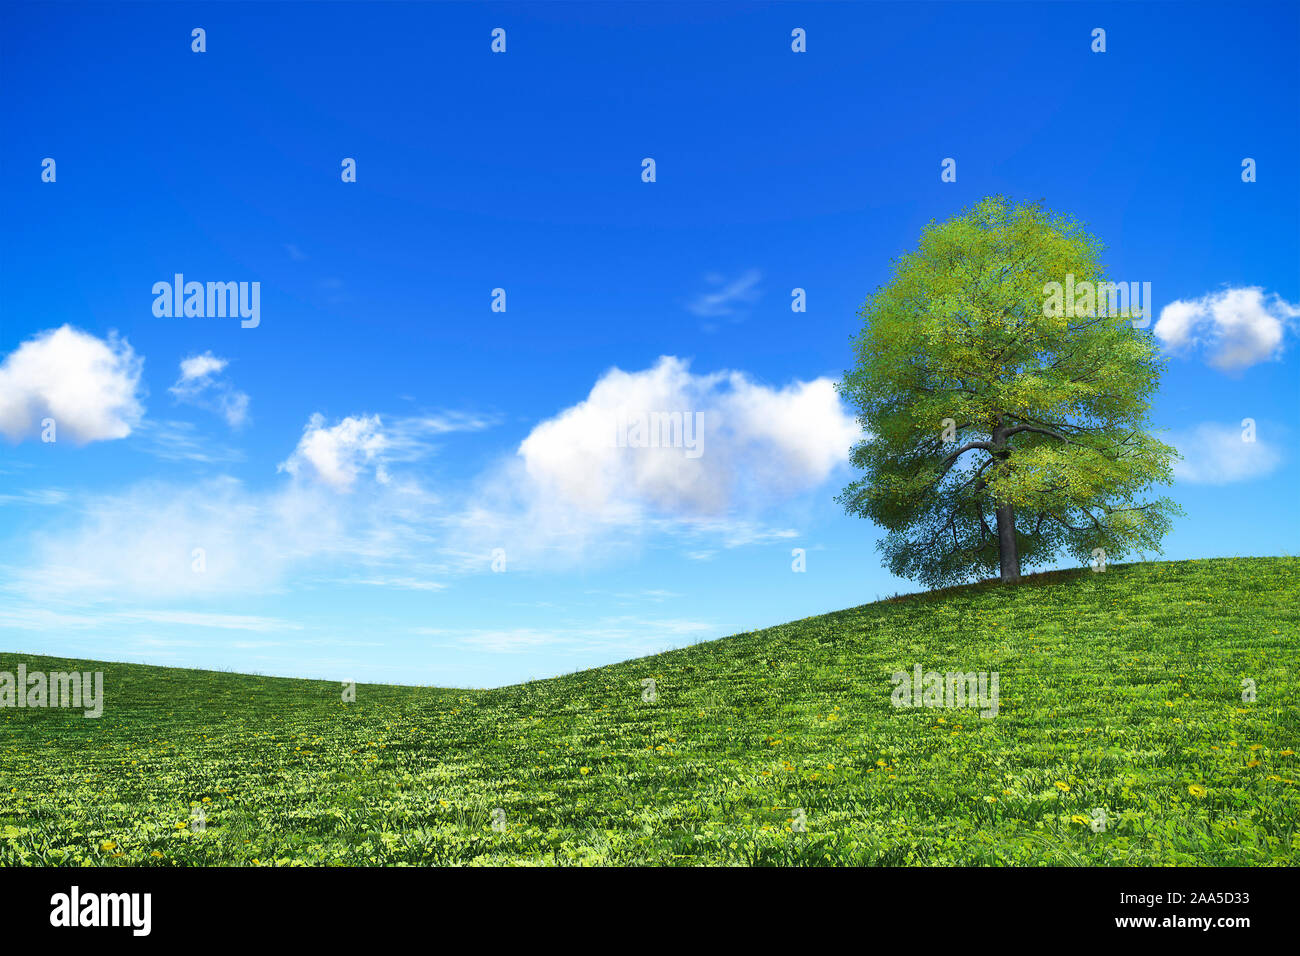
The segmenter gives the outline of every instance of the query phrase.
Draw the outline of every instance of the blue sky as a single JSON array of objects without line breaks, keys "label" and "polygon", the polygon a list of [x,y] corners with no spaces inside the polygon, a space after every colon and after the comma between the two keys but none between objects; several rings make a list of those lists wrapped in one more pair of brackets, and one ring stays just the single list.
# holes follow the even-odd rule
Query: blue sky
[{"label": "blue sky", "polygon": [[[0,39],[0,473],[0,649],[348,680],[490,686],[580,669],[917,590],[881,569],[874,526],[843,514],[832,498],[847,481],[851,422],[829,386],[846,368],[858,307],[928,223],[998,191],[1076,215],[1104,240],[1112,277],[1152,283],[1157,334],[1171,359],[1153,416],[1187,456],[1172,494],[1187,511],[1165,543],[1167,558],[1294,553],[1300,234],[1295,4],[558,4],[6,5]],[[612,448],[602,425],[612,408],[703,410],[700,458]],[[260,319],[154,315],[154,283],[188,280],[260,283]],[[940,182],[943,158],[957,159],[957,182]],[[807,312],[790,311],[793,288],[806,289]],[[54,416],[58,440],[41,441],[41,421]],[[792,548],[806,549],[806,573],[792,572]],[[807,53],[791,51],[793,28],[806,30]],[[1256,442],[1240,441],[1242,419],[1256,420]],[[1093,28],[1106,29],[1106,52],[1091,52]],[[341,181],[342,159],[356,159],[356,182]],[[206,52],[192,52],[192,28],[206,30]],[[1256,160],[1257,182],[1242,182],[1243,158]],[[506,30],[506,53],[489,49],[496,27]],[[643,158],[656,160],[656,182],[642,182]]]}]

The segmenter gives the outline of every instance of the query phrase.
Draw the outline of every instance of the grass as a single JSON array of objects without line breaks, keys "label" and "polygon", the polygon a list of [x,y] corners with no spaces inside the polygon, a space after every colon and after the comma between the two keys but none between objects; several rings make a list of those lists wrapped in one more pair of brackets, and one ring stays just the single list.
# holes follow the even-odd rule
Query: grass
[{"label": "grass", "polygon": [[[809,864],[888,865],[1294,865],[1300,857],[1300,653],[1300,558],[1147,563],[1042,576],[1014,589],[983,585],[894,599],[568,676],[487,691],[357,685],[356,703],[343,703],[339,684],[0,654],[0,670],[103,670],[107,705],[98,720],[65,710],[0,709],[0,865]],[[974,709],[893,708],[890,673],[924,669],[999,672],[1000,714],[983,720]],[[1259,697],[1242,701],[1244,679],[1254,680]],[[1094,833],[1093,809],[1105,810],[1106,828]],[[655,680],[657,700],[642,700],[646,678]],[[191,825],[197,807],[205,808],[206,829]]]}]

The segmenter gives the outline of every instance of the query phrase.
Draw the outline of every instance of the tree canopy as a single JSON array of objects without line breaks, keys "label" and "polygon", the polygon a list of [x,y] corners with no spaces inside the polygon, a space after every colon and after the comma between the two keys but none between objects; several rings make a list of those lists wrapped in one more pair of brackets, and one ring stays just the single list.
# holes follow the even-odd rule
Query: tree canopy
[{"label": "tree canopy", "polygon": [[892,572],[934,587],[998,573],[1004,582],[1018,581],[1022,567],[1042,566],[1067,553],[1086,563],[1102,548],[1105,561],[1158,548],[1179,509],[1168,497],[1149,497],[1154,485],[1170,483],[1176,451],[1151,434],[1148,414],[1163,365],[1152,337],[1100,296],[1045,308],[1050,283],[1105,283],[1101,244],[1077,222],[1035,203],[1016,203],[999,196],[984,199],[952,219],[925,227],[916,250],[895,261],[891,280],[869,297],[859,313],[864,323],[853,342],[855,363],[839,384],[840,393],[856,410],[867,437],[852,449],[851,462],[864,473],[837,498],[850,513],[868,518],[888,532],[879,545]]}]

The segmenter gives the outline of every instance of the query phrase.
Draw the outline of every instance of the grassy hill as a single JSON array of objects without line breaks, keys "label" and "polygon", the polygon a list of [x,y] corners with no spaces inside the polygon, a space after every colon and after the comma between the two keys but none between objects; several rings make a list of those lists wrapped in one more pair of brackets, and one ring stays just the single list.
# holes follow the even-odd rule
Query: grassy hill
[{"label": "grassy hill", "polygon": [[[881,602],[573,675],[483,692],[358,684],[356,703],[341,702],[340,684],[0,654],[0,669],[103,670],[107,705],[98,720],[61,710],[0,710],[0,864],[931,864],[1296,864],[1300,854],[1300,558],[1152,563],[1045,575],[1013,590],[981,585]],[[926,670],[1000,673],[1000,713],[986,720],[973,709],[895,708],[889,676],[918,664]],[[203,806],[207,830],[193,833],[192,813]],[[1093,808],[1106,810],[1106,830],[1093,832]],[[1247,677],[1259,688],[1256,702],[1241,700]],[[657,701],[642,700],[646,678],[655,680]]]}]

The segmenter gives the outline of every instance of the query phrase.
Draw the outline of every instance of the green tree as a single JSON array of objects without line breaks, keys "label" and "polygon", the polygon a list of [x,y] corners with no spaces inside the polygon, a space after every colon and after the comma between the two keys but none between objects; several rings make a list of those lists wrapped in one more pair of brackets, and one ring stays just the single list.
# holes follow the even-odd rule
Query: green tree
[{"label": "green tree", "polygon": [[1093,293],[1074,302],[1049,301],[1048,284],[1073,278],[1075,289],[1092,289],[1105,280],[1101,244],[1072,219],[1052,213],[1040,203],[1017,204],[999,196],[984,199],[951,220],[926,226],[916,250],[895,261],[891,281],[870,296],[859,313],[865,323],[854,341],[855,364],[839,384],[840,393],[856,410],[867,437],[852,449],[851,462],[865,473],[837,497],[848,512],[870,519],[888,532],[879,545],[892,572],[934,587],[999,572],[1002,582],[1017,582],[1022,569],[1047,564],[1064,552],[1088,563],[1099,547],[1110,561],[1137,550],[1159,552],[1160,540],[1180,510],[1168,497],[1143,500],[1154,484],[1169,483],[1176,451],[1150,434],[1148,413],[1163,365],[1151,336],[1134,327],[1133,317]]}]

